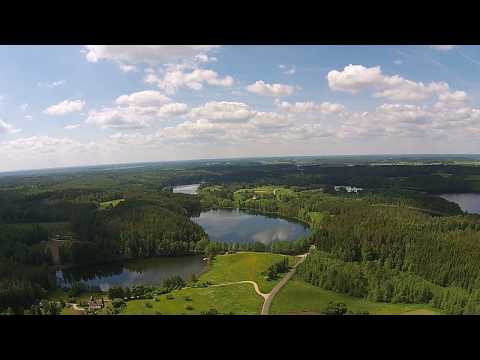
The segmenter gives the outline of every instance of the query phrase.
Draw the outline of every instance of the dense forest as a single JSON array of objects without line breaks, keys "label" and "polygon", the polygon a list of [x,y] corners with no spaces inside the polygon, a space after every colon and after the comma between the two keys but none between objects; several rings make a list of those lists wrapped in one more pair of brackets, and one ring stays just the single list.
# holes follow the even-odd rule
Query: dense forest
[{"label": "dense forest", "polygon": [[[301,275],[313,284],[381,301],[430,302],[452,314],[477,312],[480,285],[479,246],[480,216],[463,214],[459,206],[433,195],[444,192],[480,191],[480,167],[451,164],[421,165],[372,165],[365,161],[352,165],[348,159],[342,163],[303,161],[252,161],[200,163],[196,162],[161,165],[149,165],[128,169],[81,169],[33,174],[0,176],[0,311],[22,313],[56,287],[53,269],[58,265],[71,266],[108,262],[119,259],[158,256],[175,256],[201,252],[212,254],[228,251],[269,251],[292,255],[306,252],[312,243],[319,250],[317,255],[309,257],[302,267]],[[218,207],[247,209],[307,223],[313,232],[309,238],[290,242],[275,242],[270,247],[260,243],[240,244],[223,244],[210,242],[201,227],[189,219],[204,209]],[[198,196],[172,193],[172,186],[202,182]],[[334,190],[335,185],[350,185],[364,188],[360,193],[348,193]],[[258,186],[271,186],[273,191],[256,192]],[[58,246],[58,260],[53,256],[52,243]],[[333,274],[345,274],[337,279]]]}]

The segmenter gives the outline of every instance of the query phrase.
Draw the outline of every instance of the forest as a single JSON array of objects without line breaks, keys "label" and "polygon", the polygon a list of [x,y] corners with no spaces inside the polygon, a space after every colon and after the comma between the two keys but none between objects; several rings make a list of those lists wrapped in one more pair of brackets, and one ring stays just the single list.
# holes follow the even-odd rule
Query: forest
[{"label": "forest", "polygon": [[[268,251],[293,255],[305,253],[312,244],[317,248],[299,269],[302,278],[315,285],[376,301],[395,302],[430,303],[450,313],[479,313],[480,268],[478,264],[480,217],[463,213],[458,205],[434,195],[440,193],[474,191],[479,188],[480,167],[450,164],[438,165],[371,165],[365,162],[358,165],[286,161],[273,163],[245,161],[236,163],[184,163],[165,167],[152,165],[134,169],[86,170],[6,176],[0,178],[0,312],[23,313],[56,287],[54,269],[58,266],[66,267],[110,262],[115,260],[200,253],[211,254],[240,251]],[[308,238],[290,242],[277,242],[268,247],[261,243],[225,244],[210,242],[202,228],[189,218],[209,208],[239,208],[294,220],[309,225],[313,234]],[[172,186],[200,183],[199,196],[172,193]],[[348,193],[334,190],[336,185],[350,185],[364,188],[360,193]],[[58,239],[59,264],[55,263],[52,253],[52,238]]]}]

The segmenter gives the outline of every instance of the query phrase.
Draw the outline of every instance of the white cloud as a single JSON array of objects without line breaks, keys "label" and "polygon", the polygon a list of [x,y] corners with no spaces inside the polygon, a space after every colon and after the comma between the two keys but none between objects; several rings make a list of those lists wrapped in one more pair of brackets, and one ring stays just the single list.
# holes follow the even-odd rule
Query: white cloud
[{"label": "white cloud", "polygon": [[345,107],[342,105],[337,103],[323,102],[319,104],[315,104],[314,102],[301,102],[291,103],[283,101],[283,102],[276,101],[276,104],[283,110],[292,113],[299,113],[303,114],[313,112],[320,112],[325,114],[329,114],[340,113],[345,111]]},{"label": "white cloud", "polygon": [[29,105],[30,104],[22,104],[20,107],[20,108],[22,111],[26,111],[28,109]]},{"label": "white cloud", "polygon": [[66,80],[57,80],[59,81],[47,82],[43,82],[38,83],[39,88],[40,87],[53,88],[57,87],[62,86],[66,83]]},{"label": "white cloud", "polygon": [[117,108],[104,108],[98,111],[94,110],[89,111],[88,115],[85,121],[86,124],[96,126],[104,129],[111,128],[138,129],[148,127],[151,120],[151,116],[140,112],[136,109],[132,107],[123,108],[119,107]]},{"label": "white cloud", "polygon": [[261,80],[254,83],[250,85],[245,88],[250,92],[265,96],[271,96],[275,97],[288,96],[293,94],[295,90],[293,86],[282,84],[274,83],[276,84],[269,84],[265,82]]},{"label": "white cloud", "polygon": [[81,127],[81,124],[69,124],[71,125],[67,125],[63,128],[66,130],[73,130],[78,128]]},{"label": "white cloud", "polygon": [[188,113],[188,106],[183,103],[172,103],[170,98],[157,91],[152,91],[148,90],[133,93],[128,95],[121,95],[115,101],[116,107],[105,107],[99,110],[94,109],[89,112],[85,122],[86,124],[96,126],[105,129],[110,128],[137,129],[149,127],[154,122],[169,117],[179,116]]},{"label": "white cloud", "polygon": [[171,101],[171,99],[161,93],[157,91],[145,90],[147,91],[142,91],[133,93],[129,95],[122,95],[117,98],[115,102],[119,105],[126,106],[151,106],[162,105],[167,103]]},{"label": "white cloud", "polygon": [[169,65],[166,69],[159,74],[152,69],[147,69],[144,81],[150,84],[156,84],[157,86],[168,94],[175,94],[180,89],[184,87],[194,90],[202,90],[204,83],[214,86],[229,87],[234,84],[234,79],[230,76],[221,77],[218,73],[212,70],[196,68],[190,71],[186,71],[191,66],[179,65]]},{"label": "white cloud", "polygon": [[0,134],[13,134],[21,131],[21,129],[18,129],[16,128],[12,125],[7,123],[0,119]]},{"label": "white cloud", "polygon": [[193,59],[199,55],[203,55],[208,52],[221,47],[217,45],[85,45],[85,53],[86,59],[90,62],[97,62],[101,60],[108,60],[113,61],[124,69],[132,70],[132,65],[143,64],[151,65],[156,65],[175,62],[185,59]]},{"label": "white cloud", "polygon": [[355,94],[362,90],[369,89],[376,90],[374,97],[383,97],[395,101],[413,101],[424,100],[435,94],[440,94],[449,91],[449,85],[444,82],[433,82],[426,84],[405,79],[397,75],[391,76],[387,76],[382,73],[380,66],[368,68],[361,65],[348,65],[341,71],[334,70],[329,72],[327,76],[328,83],[330,88],[335,91],[343,91]]},{"label": "white cloud", "polygon": [[169,103],[159,108],[158,113],[161,116],[169,116],[167,117],[182,115],[188,113],[189,110],[187,104],[181,103]]},{"label": "white cloud", "polygon": [[220,101],[222,102],[213,101],[207,103],[203,106],[192,109],[189,116],[197,118],[202,118],[207,119],[213,122],[246,122],[255,116],[257,113],[246,104],[238,102],[232,102]]},{"label": "white cloud", "polygon": [[468,100],[469,99],[467,93],[463,91],[457,91],[453,92],[449,92],[442,94],[440,94],[438,100],[439,100],[435,105],[436,108],[453,107],[461,107],[465,105],[465,104]]},{"label": "white cloud", "polygon": [[358,93],[359,91],[369,87],[383,85],[384,81],[383,75],[379,66],[368,68],[361,65],[354,65],[350,64],[341,71],[333,70],[328,73],[327,76],[328,83],[330,88],[335,91],[344,91],[354,93]]},{"label": "white cloud", "polygon": [[59,116],[64,115],[70,113],[77,112],[81,111],[84,107],[85,106],[85,102],[81,100],[66,100],[54,105],[53,105],[47,108],[44,112],[49,115],[55,116]]},{"label": "white cloud", "polygon": [[282,71],[284,74],[289,75],[294,75],[296,72],[296,67],[294,65],[290,66],[283,65],[279,65],[279,67]]},{"label": "white cloud", "polygon": [[449,51],[455,48],[456,45],[429,45],[429,47],[436,50],[445,51]]},{"label": "white cloud", "polygon": [[258,112],[252,120],[251,124],[260,129],[284,128],[290,125],[291,123],[290,119],[282,115],[272,112]]}]

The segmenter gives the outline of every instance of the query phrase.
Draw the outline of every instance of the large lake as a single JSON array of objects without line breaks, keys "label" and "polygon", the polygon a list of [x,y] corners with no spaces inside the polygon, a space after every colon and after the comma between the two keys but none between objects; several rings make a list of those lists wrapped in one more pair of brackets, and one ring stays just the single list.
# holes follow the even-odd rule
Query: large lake
[{"label": "large lake", "polygon": [[438,195],[441,197],[449,201],[457,203],[463,211],[470,213],[480,214],[480,194],[474,193],[462,193],[460,194],[444,194]]},{"label": "large lake", "polygon": [[57,272],[57,278],[60,284],[66,285],[70,285],[75,282],[80,282],[92,286],[99,286],[102,291],[106,291],[112,286],[117,286],[150,285],[160,285],[164,279],[175,275],[179,275],[186,280],[190,280],[192,274],[198,274],[206,269],[206,261],[202,260],[204,256],[184,256],[186,257],[164,258],[138,259],[130,261],[91,266],[80,268],[74,268]]},{"label": "large lake", "polygon": [[202,212],[199,217],[193,217],[192,220],[202,226],[212,241],[236,243],[256,242],[260,242],[267,245],[275,241],[288,240],[294,240],[300,237],[305,237],[310,234],[310,230],[304,225],[272,216],[269,216],[247,212],[240,210],[221,209]]}]

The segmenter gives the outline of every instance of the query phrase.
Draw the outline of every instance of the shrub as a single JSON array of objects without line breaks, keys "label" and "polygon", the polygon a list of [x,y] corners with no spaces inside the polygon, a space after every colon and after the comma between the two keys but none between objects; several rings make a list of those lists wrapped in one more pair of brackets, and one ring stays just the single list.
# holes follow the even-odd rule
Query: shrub
[{"label": "shrub", "polygon": [[124,300],[119,298],[116,298],[112,300],[112,306],[115,308],[119,308],[125,305],[125,304]]},{"label": "shrub", "polygon": [[185,309],[190,311],[195,309],[191,306],[189,304],[188,307],[187,305]]},{"label": "shrub", "polygon": [[172,295],[168,294],[167,293],[166,299],[169,300],[173,300],[174,298]]}]

